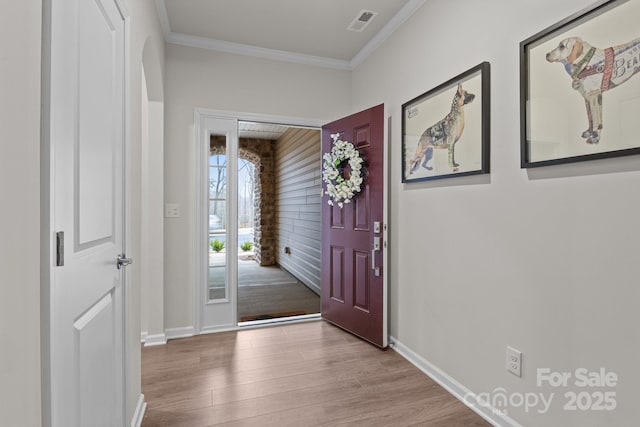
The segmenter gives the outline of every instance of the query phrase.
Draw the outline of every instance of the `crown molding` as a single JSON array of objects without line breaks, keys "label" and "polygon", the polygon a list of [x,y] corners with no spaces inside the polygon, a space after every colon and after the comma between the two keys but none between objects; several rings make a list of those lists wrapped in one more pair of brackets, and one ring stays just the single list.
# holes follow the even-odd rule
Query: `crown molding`
[{"label": "crown molding", "polygon": [[280,50],[264,48],[255,46],[172,32],[170,26],[165,0],[156,0],[156,6],[161,27],[167,43],[216,51],[260,58],[334,69],[351,71],[360,64],[380,46],[395,31],[427,1],[425,0],[409,0],[405,6],[398,11],[391,19],[351,60],[343,60],[332,58],[309,55]]},{"label": "crown molding", "polygon": [[405,6],[399,10],[375,36],[354,56],[350,62],[351,69],[355,69],[359,65],[379,47],[405,22],[427,1],[425,0],[409,0]]},{"label": "crown molding", "polygon": [[314,66],[344,70],[352,70],[349,61],[303,54],[254,46],[195,36],[178,33],[170,32],[165,38],[167,42],[173,44],[206,49],[216,51],[235,54],[279,61],[284,61]]},{"label": "crown molding", "polygon": [[160,23],[161,29],[166,40],[168,36],[171,32],[170,27],[168,15],[166,7],[166,4],[164,0],[156,0],[156,6],[158,17]]}]

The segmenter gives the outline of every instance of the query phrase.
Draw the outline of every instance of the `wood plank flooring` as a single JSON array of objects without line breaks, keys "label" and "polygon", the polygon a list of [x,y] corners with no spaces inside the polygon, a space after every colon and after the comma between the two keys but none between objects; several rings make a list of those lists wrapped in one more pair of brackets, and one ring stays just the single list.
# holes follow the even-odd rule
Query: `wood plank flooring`
[{"label": "wood plank flooring", "polygon": [[203,427],[210,426],[357,426],[490,426],[484,420],[392,350],[382,351],[323,321],[315,321],[274,327],[205,335],[169,341],[165,346],[144,347],[142,351],[142,388],[148,405],[142,427],[167,426]]}]

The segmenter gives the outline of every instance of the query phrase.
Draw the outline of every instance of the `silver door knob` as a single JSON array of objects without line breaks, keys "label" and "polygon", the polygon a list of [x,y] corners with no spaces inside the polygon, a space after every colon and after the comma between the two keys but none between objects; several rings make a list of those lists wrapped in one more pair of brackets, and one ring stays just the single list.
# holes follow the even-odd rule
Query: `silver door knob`
[{"label": "silver door knob", "polygon": [[127,266],[133,263],[133,261],[131,258],[127,258],[125,254],[123,253],[118,255],[117,260],[117,269],[121,269],[123,266]]}]

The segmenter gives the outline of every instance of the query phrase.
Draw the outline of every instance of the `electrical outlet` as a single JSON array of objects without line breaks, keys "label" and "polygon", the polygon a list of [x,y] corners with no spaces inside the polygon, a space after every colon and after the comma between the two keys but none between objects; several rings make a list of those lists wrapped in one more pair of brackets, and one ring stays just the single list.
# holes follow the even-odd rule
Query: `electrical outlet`
[{"label": "electrical outlet", "polygon": [[506,349],[506,370],[519,377],[521,377],[522,357],[522,353],[514,348],[507,346]]},{"label": "electrical outlet", "polygon": [[176,218],[180,217],[180,205],[178,204],[169,203],[165,204],[165,217],[168,218]]}]

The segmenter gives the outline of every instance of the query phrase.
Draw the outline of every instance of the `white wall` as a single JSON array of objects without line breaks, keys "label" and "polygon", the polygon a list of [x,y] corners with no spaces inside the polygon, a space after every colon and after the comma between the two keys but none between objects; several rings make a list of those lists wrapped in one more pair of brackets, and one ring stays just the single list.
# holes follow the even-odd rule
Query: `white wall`
[{"label": "white wall", "polygon": [[[390,246],[390,334],[477,394],[503,387],[510,393],[555,392],[550,412],[543,415],[511,406],[508,415],[524,425],[567,426],[625,426],[637,424],[640,345],[638,325],[640,258],[639,156],[526,171],[519,168],[519,42],[590,4],[591,0],[552,1],[460,0],[430,0],[393,36],[353,73],[353,102],[355,111],[384,101],[393,123],[391,146],[392,164]],[[491,176],[401,185],[401,104],[485,60],[491,62]],[[563,411],[564,393],[577,388],[543,389],[536,387],[536,368],[571,372],[582,367],[595,371],[603,367],[618,374],[616,411]],[[511,345],[524,353],[523,377],[519,379],[505,371],[505,346]]]},{"label": "white wall", "polygon": [[0,19],[0,127],[2,134],[0,154],[0,227],[2,238],[0,249],[0,337],[0,418],[2,425],[39,426],[41,417],[40,346],[40,283],[39,279],[40,247],[40,127],[41,1],[19,2],[2,0]]},{"label": "white wall", "polygon": [[165,88],[165,203],[179,203],[182,217],[165,219],[165,327],[169,329],[193,326],[193,275],[194,255],[193,251],[194,229],[192,218],[194,214],[194,141],[193,132],[194,110],[197,107],[210,109],[312,119],[325,119],[329,121],[349,111],[351,85],[349,72],[317,68],[289,63],[272,61],[215,52],[195,48],[167,45],[167,54]]},{"label": "white wall", "polygon": [[[162,80],[164,64],[164,41],[158,21],[156,8],[154,0],[130,0],[126,3],[131,17],[130,22],[131,35],[129,73],[130,74],[129,131],[130,151],[128,193],[128,204],[129,216],[127,236],[129,240],[127,244],[128,255],[134,259],[134,263],[127,269],[128,276],[127,293],[127,343],[129,351],[127,355],[127,405],[128,419],[132,418],[141,390],[141,363],[140,344],[141,322],[141,282],[143,277],[142,268],[142,227],[149,224],[142,224],[142,164],[143,158],[142,143],[142,128],[148,126],[148,120],[143,123],[142,88],[142,74],[143,60],[148,87],[148,98],[153,101],[161,101],[163,96]],[[162,193],[162,187],[157,190]]]},{"label": "white wall", "polygon": [[142,198],[141,215],[141,237],[142,241],[140,262],[141,266],[141,306],[142,334],[145,338],[145,345],[161,344],[167,341],[164,332],[164,203],[164,102],[150,101],[145,86],[143,92],[143,131],[141,140],[142,144],[141,191]]}]

